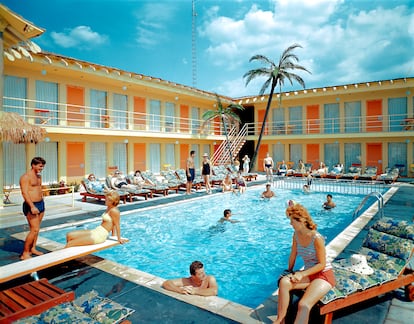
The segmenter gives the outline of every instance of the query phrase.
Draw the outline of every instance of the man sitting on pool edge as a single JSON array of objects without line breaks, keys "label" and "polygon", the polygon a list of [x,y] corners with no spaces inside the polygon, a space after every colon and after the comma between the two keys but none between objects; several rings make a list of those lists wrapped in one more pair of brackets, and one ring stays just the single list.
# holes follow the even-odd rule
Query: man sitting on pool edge
[{"label": "man sitting on pool edge", "polygon": [[182,278],[166,280],[162,285],[164,289],[182,294],[190,295],[211,296],[216,296],[218,292],[218,288],[215,277],[211,275],[206,275],[204,271],[204,267],[202,262],[198,261],[193,261],[190,266],[190,272],[191,276],[187,278]]}]

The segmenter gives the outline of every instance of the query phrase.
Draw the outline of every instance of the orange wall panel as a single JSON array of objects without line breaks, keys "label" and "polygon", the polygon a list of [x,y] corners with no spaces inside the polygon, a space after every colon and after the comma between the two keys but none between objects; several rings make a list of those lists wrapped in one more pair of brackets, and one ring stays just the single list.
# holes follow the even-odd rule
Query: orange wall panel
[{"label": "orange wall panel", "polygon": [[146,125],[146,99],[141,97],[134,97],[134,125],[139,129],[145,129]]},{"label": "orange wall panel", "polygon": [[380,99],[378,100],[368,100],[366,103],[367,107],[366,120],[366,131],[369,132],[381,132],[382,130],[383,123],[382,118],[382,100]]},{"label": "orange wall panel", "polygon": [[[260,133],[262,124],[264,119],[265,111],[266,110],[258,110],[258,116],[257,131],[258,135]],[[264,135],[268,135],[268,124],[266,121],[266,126],[264,131]],[[267,120],[268,122],[268,119]]]},{"label": "orange wall panel", "polygon": [[75,86],[68,85],[66,89],[67,93],[67,117],[68,125],[73,126],[84,126],[85,117],[84,98],[84,88]]},{"label": "orange wall panel", "polygon": [[190,147],[189,144],[180,144],[180,168],[186,169],[186,163],[189,156],[190,150],[189,152]]},{"label": "orange wall panel", "polygon": [[182,118],[181,121],[180,128],[181,132],[188,132],[189,128],[189,120],[188,122],[189,114],[189,106],[187,105],[180,105],[180,117]]},{"label": "orange wall panel", "polygon": [[367,143],[366,150],[367,154],[367,158],[366,165],[369,166],[376,166],[377,168],[377,174],[381,174],[382,172],[382,143]]},{"label": "orange wall panel", "polygon": [[85,177],[85,143],[67,143],[67,177]]},{"label": "orange wall panel", "polygon": [[134,146],[134,171],[137,170],[143,171],[147,169],[146,166],[146,144],[144,143],[135,143]]},{"label": "orange wall panel", "polygon": [[320,161],[319,160],[319,144],[307,144],[306,146],[306,150],[307,156],[306,163],[312,163],[312,169],[316,169],[318,166]]},{"label": "orange wall panel", "polygon": [[267,144],[261,144],[259,150],[257,159],[256,164],[256,170],[264,171],[263,170],[263,165],[264,157],[265,159],[267,153],[269,153],[269,145]]},{"label": "orange wall panel", "polygon": [[319,105],[309,105],[306,107],[307,113],[307,125],[306,125],[308,134],[309,133],[319,133],[320,131],[320,122],[319,109]]}]

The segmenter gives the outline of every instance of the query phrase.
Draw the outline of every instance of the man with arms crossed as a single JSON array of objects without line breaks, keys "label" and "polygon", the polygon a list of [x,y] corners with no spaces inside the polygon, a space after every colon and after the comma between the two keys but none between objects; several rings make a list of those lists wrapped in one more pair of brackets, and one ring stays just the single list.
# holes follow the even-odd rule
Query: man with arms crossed
[{"label": "man with arms crossed", "polygon": [[215,277],[211,275],[205,275],[203,264],[199,261],[193,261],[190,266],[190,272],[191,276],[187,278],[183,278],[167,280],[161,285],[164,289],[182,294],[192,295],[211,296],[216,296],[218,292],[218,289]]},{"label": "man with arms crossed", "polygon": [[42,219],[44,215],[45,208],[42,191],[42,184],[41,173],[46,163],[44,159],[40,157],[34,157],[31,162],[31,170],[21,176],[20,181],[20,188],[24,200],[23,207],[23,212],[27,219],[29,226],[29,232],[25,240],[23,253],[20,258],[23,260],[30,258],[32,254],[37,255],[44,254],[36,249],[36,244]]}]

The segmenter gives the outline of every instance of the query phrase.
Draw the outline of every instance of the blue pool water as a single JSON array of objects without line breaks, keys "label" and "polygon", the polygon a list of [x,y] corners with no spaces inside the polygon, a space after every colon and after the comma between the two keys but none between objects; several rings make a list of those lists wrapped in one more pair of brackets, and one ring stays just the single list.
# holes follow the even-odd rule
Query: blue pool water
[{"label": "blue pool water", "polygon": [[[165,278],[189,276],[188,266],[194,259],[204,262],[206,273],[215,275],[219,286],[219,296],[244,305],[255,308],[275,291],[278,276],[287,266],[293,231],[285,214],[287,199],[293,199],[307,207],[318,226],[318,230],[326,239],[327,243],[340,233],[343,229],[351,223],[353,212],[365,195],[333,194],[333,199],[337,205],[335,209],[327,211],[320,208],[326,197],[326,193],[317,193],[305,194],[298,190],[275,189],[277,197],[264,201],[258,198],[264,187],[257,188],[251,187],[244,195],[222,194],[209,196],[199,199],[177,203],[122,215],[121,223],[122,235],[131,241],[127,244],[95,253],[104,258]],[[41,233],[41,236],[64,244],[66,232],[74,229],[73,227]],[[241,221],[233,224],[227,223],[222,225],[217,223],[226,208],[230,208],[233,213],[232,218]],[[99,223],[95,222],[82,226],[86,228],[93,228]],[[297,262],[295,268],[302,267],[301,262]]]}]

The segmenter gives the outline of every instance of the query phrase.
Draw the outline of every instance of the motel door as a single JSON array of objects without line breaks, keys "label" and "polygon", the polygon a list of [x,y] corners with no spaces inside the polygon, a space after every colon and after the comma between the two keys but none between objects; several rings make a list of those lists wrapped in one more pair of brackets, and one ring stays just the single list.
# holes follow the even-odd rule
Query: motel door
[{"label": "motel door", "polygon": [[382,169],[383,169],[382,164],[382,144],[380,143],[367,143],[366,152],[367,150],[367,161],[366,165],[369,166],[376,166],[377,168],[377,174],[381,174],[383,172]]},{"label": "motel door", "polygon": [[68,179],[72,177],[74,178],[85,177],[85,147],[84,143],[67,143],[67,175]]},{"label": "motel door", "polygon": [[85,118],[84,95],[84,89],[80,87],[72,86],[67,85],[67,121],[68,125],[73,126],[81,126],[81,127],[85,126]]}]

